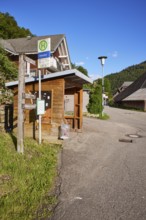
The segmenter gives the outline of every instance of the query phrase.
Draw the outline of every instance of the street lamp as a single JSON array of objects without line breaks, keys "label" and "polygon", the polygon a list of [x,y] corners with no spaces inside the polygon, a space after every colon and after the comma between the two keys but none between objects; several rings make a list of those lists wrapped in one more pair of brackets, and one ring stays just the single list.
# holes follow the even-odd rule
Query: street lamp
[{"label": "street lamp", "polygon": [[101,56],[97,58],[101,61],[102,69],[102,108],[103,106],[102,111],[102,116],[103,116],[104,102],[104,69],[105,59],[107,59],[107,56]]}]

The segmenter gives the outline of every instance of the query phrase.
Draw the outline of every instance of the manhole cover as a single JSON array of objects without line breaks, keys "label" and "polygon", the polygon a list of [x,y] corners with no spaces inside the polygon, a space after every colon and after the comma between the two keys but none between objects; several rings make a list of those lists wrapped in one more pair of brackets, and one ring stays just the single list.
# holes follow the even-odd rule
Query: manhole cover
[{"label": "manhole cover", "polygon": [[135,134],[128,134],[127,136],[131,137],[132,138],[140,138],[142,136]]}]

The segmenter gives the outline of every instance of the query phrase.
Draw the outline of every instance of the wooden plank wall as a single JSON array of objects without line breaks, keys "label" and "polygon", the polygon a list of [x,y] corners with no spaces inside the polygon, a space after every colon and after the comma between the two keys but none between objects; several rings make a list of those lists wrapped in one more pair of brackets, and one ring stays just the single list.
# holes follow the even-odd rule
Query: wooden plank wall
[{"label": "wooden plank wall", "polygon": [[[58,127],[62,122],[64,118],[64,79],[55,79],[57,80],[46,81],[42,81],[42,91],[51,91],[52,95],[51,100],[51,109],[47,109],[46,113],[42,116],[42,133],[50,135],[57,135],[58,131]],[[36,134],[38,131],[38,122],[36,114],[36,110],[24,110],[25,114],[24,125],[25,131],[24,131],[26,136],[30,136],[34,138],[36,138]],[[14,89],[14,127],[17,128],[17,120],[18,100],[18,89],[16,86]],[[38,91],[38,81],[37,83],[29,84],[25,85],[25,92],[27,93]],[[29,99],[25,99],[25,103],[30,104],[32,104],[33,100]],[[16,128],[15,131],[16,133]]]},{"label": "wooden plank wall", "polygon": [[82,128],[83,114],[82,116],[83,101],[83,91],[84,90],[80,89],[76,91],[74,95],[74,124],[75,128],[80,129]]},{"label": "wooden plank wall", "polygon": [[83,92],[82,88],[75,88],[71,90],[67,90],[66,89],[65,94],[74,94],[74,115],[72,116],[65,116],[66,119],[69,124],[71,124],[71,127],[76,130],[77,129],[82,129],[83,119]]}]

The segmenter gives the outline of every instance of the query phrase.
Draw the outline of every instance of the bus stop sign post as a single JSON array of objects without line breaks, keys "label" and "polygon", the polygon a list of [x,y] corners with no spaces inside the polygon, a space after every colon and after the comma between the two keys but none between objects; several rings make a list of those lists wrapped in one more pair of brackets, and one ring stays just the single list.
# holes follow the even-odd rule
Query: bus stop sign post
[{"label": "bus stop sign post", "polygon": [[[48,38],[44,39],[38,40],[38,69],[43,69],[49,67],[50,55],[50,44],[51,46],[50,41],[51,41],[50,38]],[[43,100],[41,100],[41,70],[39,70],[39,99],[37,101],[37,113],[39,116],[39,144],[41,144],[42,140],[41,122],[42,120],[42,114],[44,114],[45,110],[45,101]]]}]

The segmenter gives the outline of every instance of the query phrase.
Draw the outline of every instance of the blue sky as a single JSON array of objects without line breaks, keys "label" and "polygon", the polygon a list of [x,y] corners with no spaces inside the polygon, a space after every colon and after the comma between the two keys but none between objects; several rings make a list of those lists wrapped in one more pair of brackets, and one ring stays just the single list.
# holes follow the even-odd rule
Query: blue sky
[{"label": "blue sky", "polygon": [[66,0],[43,0],[39,1],[35,0],[0,0],[0,11],[10,13],[21,27],[29,28],[32,33],[41,36],[51,34],[65,34],[66,36],[72,63],[77,65],[81,65],[88,70],[88,74],[94,79],[101,76],[102,68],[98,57],[104,55],[108,57],[104,66],[104,75],[117,72],[129,66],[140,63],[146,60],[146,0],[77,0],[72,1]]}]

